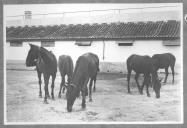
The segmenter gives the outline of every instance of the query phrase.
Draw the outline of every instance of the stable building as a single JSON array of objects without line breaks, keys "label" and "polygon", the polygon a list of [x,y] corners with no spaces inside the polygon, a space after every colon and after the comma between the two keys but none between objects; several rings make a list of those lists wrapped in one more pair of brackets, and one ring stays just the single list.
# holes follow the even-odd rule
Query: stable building
[{"label": "stable building", "polygon": [[170,52],[175,55],[176,59],[176,68],[179,69],[181,68],[182,61],[181,51],[182,51],[180,34],[181,32],[181,25],[180,21],[174,20],[170,20],[166,21],[157,21],[135,22],[121,22],[94,24],[77,24],[45,26],[29,26],[7,27],[6,30],[6,60],[25,60],[28,52],[30,48],[29,43],[44,47],[51,51],[55,54],[57,58],[63,54],[69,55],[73,58],[74,64],[79,56],[87,52],[92,52],[98,55],[100,62],[100,70],[104,72],[126,72],[126,60],[131,54],[148,55],[152,56],[153,54]]}]

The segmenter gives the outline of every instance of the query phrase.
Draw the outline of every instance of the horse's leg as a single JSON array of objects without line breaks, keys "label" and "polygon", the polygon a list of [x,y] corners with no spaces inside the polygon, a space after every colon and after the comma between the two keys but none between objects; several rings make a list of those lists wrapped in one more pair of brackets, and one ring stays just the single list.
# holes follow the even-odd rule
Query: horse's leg
[{"label": "horse's leg", "polygon": [[129,86],[131,73],[132,70],[130,69],[128,69],[127,79],[128,83],[127,90],[128,88],[128,93],[132,93],[130,91],[130,87]]},{"label": "horse's leg", "polygon": [[[72,78],[70,77],[72,76],[67,74],[67,80],[68,84],[71,83]],[[64,83],[63,90],[63,94],[65,91],[65,75],[64,77]]]},{"label": "horse's leg", "polygon": [[171,66],[172,74],[173,78],[172,82],[174,85],[174,74],[175,76],[174,66]]},{"label": "horse's leg", "polygon": [[[88,89],[87,85],[89,81],[89,79],[88,77],[85,81],[84,85],[85,89],[85,96],[88,96]],[[90,81],[91,83],[91,80]]]},{"label": "horse's leg", "polygon": [[86,107],[86,99],[85,101],[86,98],[85,91],[82,91],[82,109],[85,109]]},{"label": "horse's leg", "polygon": [[48,103],[47,100],[48,95],[49,91],[48,93],[48,87],[49,79],[50,75],[44,73],[44,80],[45,84],[44,89],[45,90],[44,103],[47,104]]},{"label": "horse's leg", "polygon": [[92,87],[93,79],[91,78],[89,85],[89,100],[91,103],[92,99]]},{"label": "horse's leg", "polygon": [[[65,82],[65,75],[62,75],[61,73],[61,81],[59,93],[58,97],[61,98],[61,92],[63,85],[64,87]],[[64,88],[63,89],[63,94],[64,92]]]},{"label": "horse's leg", "polygon": [[54,85],[55,87],[54,82],[56,77],[56,73],[52,75],[52,79],[51,90],[51,94],[53,101],[54,99]]},{"label": "horse's leg", "polygon": [[96,81],[97,73],[93,79],[94,83],[93,91],[95,92],[96,90]]},{"label": "horse's leg", "polygon": [[40,70],[39,72],[37,68],[37,73],[39,81],[38,80],[39,86],[39,97],[42,98],[41,83],[42,85],[41,77],[41,73]]},{"label": "horse's leg", "polygon": [[150,97],[149,88],[149,83],[150,82],[146,81],[146,88],[147,96]]},{"label": "horse's leg", "polygon": [[136,73],[135,78],[136,83],[138,87],[138,89],[140,93],[141,95],[142,93],[138,80],[139,75],[140,74]]},{"label": "horse's leg", "polygon": [[141,92],[143,95],[143,90],[144,86],[146,83],[146,75],[144,75],[144,78],[143,83],[141,88]]},{"label": "horse's leg", "polygon": [[168,67],[166,67],[165,70],[165,78],[164,83],[166,83],[168,75]]},{"label": "horse's leg", "polygon": [[[49,90],[48,89],[48,85],[47,87],[47,97],[50,98]],[[50,80],[50,75],[49,78]]]}]

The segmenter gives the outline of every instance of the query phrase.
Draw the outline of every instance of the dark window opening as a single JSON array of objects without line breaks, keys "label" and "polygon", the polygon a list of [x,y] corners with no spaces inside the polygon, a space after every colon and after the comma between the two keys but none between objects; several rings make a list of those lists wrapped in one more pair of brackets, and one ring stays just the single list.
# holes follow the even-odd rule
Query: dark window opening
[{"label": "dark window opening", "polygon": [[163,43],[164,46],[180,46],[180,39],[176,40],[164,40]]},{"label": "dark window opening", "polygon": [[24,44],[20,41],[11,41],[10,44],[11,47],[22,47],[23,45]]},{"label": "dark window opening", "polygon": [[133,43],[118,43],[118,46],[133,46]]},{"label": "dark window opening", "polygon": [[89,41],[76,41],[75,45],[80,46],[91,46],[91,43],[93,42]]},{"label": "dark window opening", "polygon": [[55,47],[55,42],[53,41],[42,41],[41,44],[42,47]]}]

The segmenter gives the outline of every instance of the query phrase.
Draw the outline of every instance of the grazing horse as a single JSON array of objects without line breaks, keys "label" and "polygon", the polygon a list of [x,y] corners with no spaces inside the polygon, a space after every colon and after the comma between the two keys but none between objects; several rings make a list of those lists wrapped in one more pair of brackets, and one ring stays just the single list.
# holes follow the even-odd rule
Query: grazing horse
[{"label": "grazing horse", "polygon": [[72,58],[68,55],[61,55],[60,57],[59,55],[58,64],[59,69],[61,76],[61,80],[60,89],[58,97],[61,98],[61,91],[63,86],[63,92],[62,90],[63,94],[65,90],[65,77],[67,74],[67,78],[68,84],[71,82],[73,73],[73,67],[74,69],[73,65],[73,61]]},{"label": "grazing horse", "polygon": [[163,69],[164,67],[165,71],[165,78],[164,83],[166,83],[168,75],[168,68],[170,67],[172,71],[172,74],[173,78],[172,83],[174,83],[174,68],[176,59],[174,55],[170,53],[166,53],[162,54],[156,54],[152,56],[153,60],[154,58],[156,62],[157,71],[159,69]]},{"label": "grazing horse", "polygon": [[52,99],[54,99],[54,82],[56,77],[57,67],[57,61],[55,55],[51,52],[45,49],[45,48],[30,44],[30,49],[27,56],[26,61],[26,66],[30,67],[31,66],[36,66],[37,74],[38,74],[39,84],[39,96],[42,97],[41,84],[42,83],[41,79],[41,75],[43,72],[45,86],[44,89],[45,90],[44,103],[48,104],[47,99],[47,97],[49,97],[48,85],[50,76],[52,76],[51,93]]},{"label": "grazing horse", "polygon": [[92,101],[92,84],[93,80],[96,80],[97,72],[98,70],[99,72],[99,61],[98,56],[92,53],[86,53],[79,57],[76,63],[75,69],[73,75],[71,83],[67,86],[66,99],[67,97],[67,108],[68,112],[70,112],[72,111],[72,107],[76,98],[77,96],[78,98],[80,91],[82,95],[82,107],[83,109],[86,108],[85,98],[88,94],[88,91],[87,84],[90,78],[89,89],[89,101]]},{"label": "grazing horse", "polygon": [[[136,74],[135,76],[135,80],[139,90],[140,94],[143,94],[143,89],[144,85],[146,85],[147,91],[147,96],[150,97],[149,90],[149,86],[151,83],[151,77],[152,79],[153,88],[156,94],[156,97],[159,98],[160,96],[160,89],[161,87],[160,80],[158,80],[158,78],[155,65],[153,64],[155,63],[153,59],[151,57],[147,56],[143,56],[132,54],[134,55],[129,56],[127,60],[127,67],[128,73],[127,77],[128,85],[128,93],[130,93],[130,89],[129,85],[131,73],[132,70],[134,70]],[[144,74],[144,79],[142,87],[140,87],[138,80],[139,74]]]}]

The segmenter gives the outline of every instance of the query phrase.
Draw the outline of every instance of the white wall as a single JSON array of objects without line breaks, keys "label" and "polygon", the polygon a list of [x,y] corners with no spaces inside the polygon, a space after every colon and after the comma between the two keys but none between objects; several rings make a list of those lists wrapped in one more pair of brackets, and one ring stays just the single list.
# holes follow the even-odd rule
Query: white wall
[{"label": "white wall", "polygon": [[[27,43],[29,42],[23,42],[23,46],[21,47],[11,47],[9,42],[6,42],[6,50],[5,54],[6,60],[26,60],[27,54],[30,48],[29,44]],[[32,42],[31,44],[39,45],[40,47],[40,42]]]},{"label": "white wall", "polygon": [[[103,61],[103,41],[95,41],[90,45],[92,46],[79,46],[75,45],[75,41],[56,41],[55,43],[55,47],[46,47],[46,49],[51,50],[56,56],[58,60],[59,56],[63,54],[70,55],[75,63],[78,57],[83,54],[87,52],[92,52],[98,55],[100,62],[104,62],[106,64],[101,64],[100,66],[101,70],[105,71],[118,72],[126,72],[126,60],[131,54],[148,55],[152,56],[153,54],[160,53],[164,53],[169,52],[173,53],[176,57],[176,68],[181,68],[182,61],[181,50],[182,50],[181,46],[165,46],[163,45],[161,40],[156,41],[154,40],[138,40],[140,41],[135,41],[133,42],[133,46],[118,46],[118,44],[114,41],[105,41],[105,50],[104,54],[105,58]],[[29,43],[35,44],[40,46],[42,44],[39,42],[24,42],[22,47],[10,47],[9,41],[6,46],[6,59],[9,60],[25,60],[27,56],[27,54],[30,48]]]},{"label": "white wall", "polygon": [[95,41],[90,45],[92,46],[79,46],[75,45],[75,41],[56,41],[55,44],[55,48],[50,48],[54,53],[57,57],[63,54],[70,55],[72,58],[74,62],[75,63],[78,57],[83,54],[87,52],[91,52],[97,54],[100,60],[102,59],[102,55],[103,45],[101,41]]},{"label": "white wall", "polygon": [[133,46],[118,46],[118,44],[114,41],[105,41],[105,61],[112,62],[126,62],[126,59],[132,54],[147,55],[152,56],[153,54],[162,53],[170,52],[174,54],[175,55],[177,59],[176,60],[177,63],[180,63],[181,59],[181,46],[165,46],[162,44],[162,40],[157,41],[151,40],[142,40],[140,41],[135,41],[133,42]]},{"label": "white wall", "polygon": [[[112,62],[116,64],[112,64],[110,63],[106,66],[108,67],[104,66],[103,67],[105,71],[118,72],[126,72],[126,61],[128,57],[132,54],[147,55],[151,56],[154,54],[165,53],[169,52],[175,55],[176,59],[176,64],[175,66],[176,72],[179,72],[181,68],[182,60],[182,54],[181,50],[182,50],[181,46],[165,46],[163,45],[161,39],[160,41],[150,40],[142,40],[140,41],[134,41],[133,46],[118,46],[118,44],[114,41],[105,41],[106,46],[105,49],[105,62]],[[160,71],[164,71],[162,68]],[[120,62],[121,63],[116,63],[116,62]],[[170,73],[170,68],[169,71]]]},{"label": "white wall", "polygon": [[[47,49],[51,51],[56,55],[57,59],[58,59],[59,56],[64,54],[66,55],[70,55],[74,61],[75,62],[79,56],[87,52],[91,52],[97,54],[100,60],[102,59],[103,49],[103,42],[101,41],[95,41],[90,45],[92,46],[79,46],[75,45],[75,41],[56,41],[55,43],[55,47],[44,47]],[[23,42],[23,46],[21,47],[11,47],[9,42],[7,42],[6,45],[6,59],[9,60],[25,60],[27,56],[28,52],[30,48],[29,43],[31,44],[35,44],[36,45],[41,46],[41,43],[39,42]]]}]

